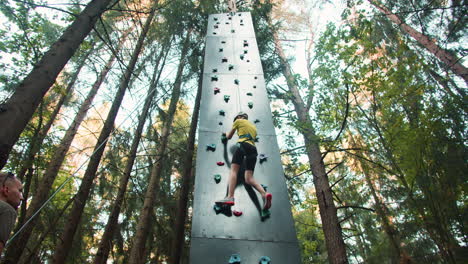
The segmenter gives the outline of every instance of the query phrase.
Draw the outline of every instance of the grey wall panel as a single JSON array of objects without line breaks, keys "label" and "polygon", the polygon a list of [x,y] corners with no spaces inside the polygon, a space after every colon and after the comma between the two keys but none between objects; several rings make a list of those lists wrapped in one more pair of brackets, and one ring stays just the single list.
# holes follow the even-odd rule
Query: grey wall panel
[{"label": "grey wall panel", "polygon": [[240,37],[233,43],[234,57],[236,65],[238,65],[239,69],[239,73],[246,74],[263,74],[260,58],[255,38],[253,37]]},{"label": "grey wall panel", "polygon": [[[217,74],[218,80],[217,82],[211,81],[211,78],[215,75],[209,74],[204,74],[201,106],[200,113],[200,118],[199,131],[214,131],[221,132],[229,129],[236,114],[240,111],[239,108],[238,90],[233,81],[238,77],[234,75],[225,75]],[[230,96],[229,102],[227,104],[224,100],[225,94]],[[220,88],[220,93],[214,94],[214,88]],[[220,109],[225,111],[225,116],[221,116],[219,113]],[[219,126],[219,122],[223,122],[223,125]]]},{"label": "grey wall panel", "polygon": [[231,30],[232,30],[232,17],[228,14],[218,14],[214,15],[210,15],[207,30],[207,36],[230,36],[234,34]]},{"label": "grey wall panel", "polygon": [[242,260],[241,264],[257,264],[260,257],[265,255],[270,257],[272,264],[289,264],[300,263],[300,256],[298,250],[297,245],[289,243],[252,241],[241,241],[228,239],[222,240],[222,239],[192,238],[192,244],[197,245],[197,247],[191,250],[191,256],[200,262],[191,262],[194,264],[221,264],[228,263],[229,257],[233,254],[240,254]]},{"label": "grey wall panel", "polygon": [[[206,37],[206,50],[211,52],[206,52],[205,54],[204,73],[215,73],[227,74],[236,74],[235,70],[229,70],[229,65],[235,65],[234,56],[234,49],[233,42],[231,37]],[[227,62],[223,62],[223,58],[227,60]]]},{"label": "grey wall panel", "polygon": [[232,22],[233,27],[239,29],[236,35],[238,37],[250,37],[255,38],[255,34],[253,26],[252,19],[250,13],[245,12],[241,12],[236,14],[232,17],[233,23]]},{"label": "grey wall panel", "polygon": [[[206,40],[205,61],[200,116],[192,224],[192,234],[190,260],[193,264],[204,263],[227,263],[231,254],[236,253],[241,255],[244,263],[258,263],[258,259],[264,255],[269,256],[273,263],[300,263],[300,256],[288,194],[280,158],[278,146],[261,65],[250,13],[236,13],[210,15]],[[238,181],[235,194],[236,204],[230,209],[244,212],[240,218],[226,212],[217,214],[213,208],[215,201],[224,197],[227,192],[227,182],[230,171],[230,163],[237,139],[236,134],[228,143],[226,147],[221,143],[221,133],[231,130],[233,119],[239,111],[247,112],[251,121],[260,120],[256,123],[259,140],[256,144],[259,154],[264,154],[268,157],[266,162],[257,161],[254,176],[259,182],[267,186],[267,190],[273,194],[273,203],[270,209],[271,217],[266,219],[261,217],[262,200],[259,194],[249,186],[244,186],[243,180]],[[205,148],[209,144],[216,144],[216,151],[210,151]],[[222,175],[220,183],[215,183],[214,174]],[[224,117],[219,114],[220,110],[226,111]],[[214,88],[219,88],[219,93],[214,94]],[[224,96],[229,96],[229,102],[224,101]],[[217,165],[218,160],[224,162],[222,166]],[[228,65],[234,66],[231,70]],[[228,62],[223,62],[224,57]],[[249,103],[254,104],[250,108]]]}]

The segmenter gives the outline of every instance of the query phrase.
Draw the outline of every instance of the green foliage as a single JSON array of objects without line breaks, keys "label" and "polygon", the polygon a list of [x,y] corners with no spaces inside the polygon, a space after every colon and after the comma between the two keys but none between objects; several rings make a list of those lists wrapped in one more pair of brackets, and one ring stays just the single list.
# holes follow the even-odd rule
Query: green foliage
[{"label": "green foliage", "polygon": [[328,263],[326,256],[324,237],[321,227],[317,221],[318,216],[315,209],[318,207],[317,202],[309,199],[304,202],[305,208],[293,212],[298,240],[300,241],[302,264],[322,264]]},{"label": "green foliage", "polygon": [[29,5],[25,2],[16,2],[14,6],[3,0],[0,4],[0,11],[3,16],[8,19],[9,23],[4,22],[5,28],[0,35],[0,56],[8,59],[0,64],[1,68],[6,69],[0,75],[1,89],[10,90],[16,86],[17,82],[25,76],[39,60],[48,48],[58,37],[62,30],[62,27],[53,23],[37,12]]}]

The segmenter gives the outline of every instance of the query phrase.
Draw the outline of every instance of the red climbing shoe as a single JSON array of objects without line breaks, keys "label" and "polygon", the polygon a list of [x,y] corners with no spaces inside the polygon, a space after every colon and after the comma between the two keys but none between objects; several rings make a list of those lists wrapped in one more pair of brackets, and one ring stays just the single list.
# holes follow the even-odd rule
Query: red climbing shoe
[{"label": "red climbing shoe", "polygon": [[271,193],[266,193],[265,197],[263,198],[264,204],[263,210],[267,210],[271,207],[272,195]]},{"label": "red climbing shoe", "polygon": [[224,199],[216,201],[215,203],[219,205],[224,205],[233,206],[235,204],[234,199],[235,198],[224,198]]}]

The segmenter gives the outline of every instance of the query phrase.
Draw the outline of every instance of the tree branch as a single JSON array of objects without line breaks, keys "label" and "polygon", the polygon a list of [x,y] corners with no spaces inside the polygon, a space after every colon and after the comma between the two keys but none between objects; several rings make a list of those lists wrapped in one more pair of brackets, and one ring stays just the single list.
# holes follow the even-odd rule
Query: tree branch
[{"label": "tree branch", "polygon": [[[346,125],[348,116],[349,114],[349,104],[350,106],[349,99],[349,84],[347,83],[345,83],[346,89],[346,104],[345,115],[343,119],[341,127],[339,132],[333,141],[334,141],[338,140]],[[328,149],[322,156],[321,160],[323,161],[323,160],[329,152]]]},{"label": "tree branch", "polygon": [[340,209],[353,208],[366,210],[374,212],[376,211],[374,209],[360,206],[351,205],[347,205],[345,206],[341,206],[337,207],[337,210]]}]

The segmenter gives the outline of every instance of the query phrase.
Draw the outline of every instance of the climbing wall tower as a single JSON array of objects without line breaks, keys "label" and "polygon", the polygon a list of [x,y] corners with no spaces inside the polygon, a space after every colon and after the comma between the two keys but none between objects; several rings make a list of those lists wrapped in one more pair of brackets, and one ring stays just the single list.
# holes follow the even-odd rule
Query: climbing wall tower
[{"label": "climbing wall tower", "polygon": [[[191,241],[190,264],[207,264],[238,263],[236,258],[240,257],[242,263],[250,264],[257,263],[272,263],[291,264],[300,263],[300,255],[284,176],[263,75],[261,63],[250,13],[249,12],[210,15],[206,40],[205,57],[199,131]],[[267,191],[274,195],[269,219],[261,210],[262,202],[259,194],[241,184],[237,186],[235,195],[236,203],[231,210],[243,212],[240,217],[214,209],[214,201],[225,197],[233,147],[237,141],[236,134],[225,147],[221,142],[221,133],[230,131],[233,119],[239,111],[248,113],[250,121],[254,122],[257,127],[258,136],[257,149],[262,158],[257,160],[254,176],[256,180],[268,187]],[[262,256],[269,257],[260,262]]]}]

